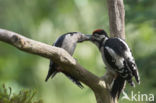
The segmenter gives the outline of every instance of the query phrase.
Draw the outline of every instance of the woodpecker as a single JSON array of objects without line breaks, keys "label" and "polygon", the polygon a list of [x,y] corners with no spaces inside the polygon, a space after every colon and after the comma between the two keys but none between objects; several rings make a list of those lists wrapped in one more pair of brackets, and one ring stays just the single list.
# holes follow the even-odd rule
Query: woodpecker
[{"label": "woodpecker", "polygon": [[[54,44],[52,45],[58,47],[65,49],[71,56],[72,56],[76,47],[77,42],[81,42],[85,40],[89,39],[89,36],[86,35],[79,32],[70,32],[65,34],[64,34],[58,38]],[[69,78],[77,85],[81,88],[83,88],[83,86],[80,82],[80,81],[73,77],[69,74],[65,73],[62,71],[61,71],[60,66],[55,63],[54,61],[50,60],[49,70],[47,76],[45,80],[46,82],[51,76],[52,78],[59,72],[61,72],[67,76]]]},{"label": "woodpecker", "polygon": [[135,86],[135,85],[132,79],[134,76],[138,84],[140,84],[140,79],[139,74],[135,61],[133,57],[130,49],[125,41],[119,38],[115,37],[108,37],[107,33],[102,29],[96,29],[92,34],[90,38],[90,42],[91,40],[99,49],[102,55],[103,60],[106,66],[107,71],[111,72],[116,75],[114,79],[113,86],[112,84],[111,94],[114,99],[117,96],[119,98],[121,92],[124,87],[125,81],[127,81],[131,86]]}]

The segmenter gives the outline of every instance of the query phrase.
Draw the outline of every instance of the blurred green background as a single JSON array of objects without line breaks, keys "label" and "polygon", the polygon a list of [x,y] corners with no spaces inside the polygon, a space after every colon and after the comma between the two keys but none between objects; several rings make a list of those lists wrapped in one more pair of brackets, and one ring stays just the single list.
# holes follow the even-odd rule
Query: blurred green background
[{"label": "blurred green background", "polygon": [[[100,28],[105,29],[109,34],[109,25],[108,14],[106,6],[106,0],[0,0],[0,28],[7,29],[21,34],[25,36],[48,44],[52,44],[61,34],[73,31],[80,31],[84,33],[91,33],[95,29]],[[48,82],[44,82],[48,70],[49,64],[49,60],[41,57],[23,52],[5,43],[0,42],[0,85],[5,83],[6,86],[11,86],[14,93],[18,93],[22,89],[35,89],[38,91],[37,96],[38,98],[42,99],[44,103],[95,103],[96,101],[93,92],[87,87],[80,89],[62,74],[60,73],[53,79],[49,79]],[[140,92],[140,94],[152,94],[156,95],[156,0],[124,0],[125,4],[126,18],[125,16],[126,26],[126,40],[131,48],[140,72],[141,80],[141,84],[135,88],[133,88],[127,85],[126,91],[130,97],[132,91],[137,94]],[[89,42],[85,42],[77,46],[74,56],[79,62],[82,65],[90,71],[99,76],[103,76],[105,71],[103,61],[102,63],[101,55],[98,50],[93,44]],[[125,100],[120,99],[120,103],[136,103],[131,101]],[[140,102],[141,103],[149,103],[148,101]]]}]

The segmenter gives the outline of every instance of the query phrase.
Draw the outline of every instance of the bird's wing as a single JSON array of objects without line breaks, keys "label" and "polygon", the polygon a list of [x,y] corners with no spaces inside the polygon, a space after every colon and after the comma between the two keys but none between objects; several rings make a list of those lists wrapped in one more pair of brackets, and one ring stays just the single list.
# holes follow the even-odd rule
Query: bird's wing
[{"label": "bird's wing", "polygon": [[65,37],[65,35],[68,35],[66,34],[65,34],[61,36],[55,41],[57,42],[53,43],[53,46],[60,47],[62,46],[63,41]]},{"label": "bird's wing", "polygon": [[140,79],[139,80],[139,75],[136,64],[135,63],[134,59],[128,46],[124,41],[118,38],[111,38],[109,39],[108,39],[104,45],[104,52],[105,58],[108,62],[109,65],[123,77],[123,78],[132,79],[132,76],[135,76],[137,82],[139,83]]},{"label": "bird's wing", "polygon": [[[54,77],[58,71],[57,72],[57,67],[58,67],[56,63],[55,63],[51,60],[50,59],[49,70],[47,76],[45,80],[46,82],[50,77]],[[56,40],[57,41],[53,43],[52,46],[61,47],[66,34],[65,34],[61,36]]]},{"label": "bird's wing", "polygon": [[132,81],[132,77],[135,76],[137,82],[139,83],[140,80],[139,77],[138,71],[133,57],[132,56],[132,55],[128,46],[124,41],[118,38],[112,38],[108,39],[105,43],[103,47],[104,51],[104,55],[106,60],[111,68],[114,68],[112,69],[121,75],[116,76],[118,77],[116,79],[115,77],[114,83],[112,87],[111,94],[114,99],[117,95],[118,97],[119,98],[121,92],[124,88],[125,82],[126,79],[131,85],[132,86],[134,86],[134,82]]},{"label": "bird's wing", "polygon": [[[60,47],[60,48],[64,48],[68,53],[72,55],[74,51],[75,47],[74,49],[70,48],[68,50],[68,47],[64,47],[63,42],[64,44],[65,37],[66,35],[70,35],[71,37],[74,33],[78,33],[76,32],[72,32],[64,34],[57,39],[55,43],[53,43],[53,46]],[[51,60],[50,59],[50,64],[48,74],[46,80],[47,81],[50,76],[54,77],[58,71],[57,72],[57,67],[58,67],[56,63],[55,63]],[[80,81],[75,78],[72,76],[66,73],[62,72],[63,73],[77,85],[81,88],[83,88],[83,86]],[[71,49],[73,50],[70,50]]]},{"label": "bird's wing", "polygon": [[56,74],[58,72],[56,68],[58,67],[57,64],[56,64],[52,62],[54,61],[50,60],[49,68],[47,76],[45,80],[45,81],[49,81],[48,80],[51,76],[53,78]]}]

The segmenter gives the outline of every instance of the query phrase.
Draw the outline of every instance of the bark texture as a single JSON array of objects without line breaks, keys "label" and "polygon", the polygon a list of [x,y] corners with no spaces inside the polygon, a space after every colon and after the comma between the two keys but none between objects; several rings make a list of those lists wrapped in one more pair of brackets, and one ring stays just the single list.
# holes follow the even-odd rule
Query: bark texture
[{"label": "bark texture", "polygon": [[109,17],[110,32],[112,37],[117,37],[121,38],[125,40],[125,12],[123,0],[107,0],[108,7]]}]

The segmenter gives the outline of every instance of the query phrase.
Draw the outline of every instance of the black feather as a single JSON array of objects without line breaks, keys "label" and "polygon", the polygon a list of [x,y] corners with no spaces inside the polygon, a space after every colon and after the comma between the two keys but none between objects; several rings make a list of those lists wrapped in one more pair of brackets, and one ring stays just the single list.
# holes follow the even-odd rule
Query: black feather
[{"label": "black feather", "polygon": [[76,84],[78,87],[83,88],[84,88],[82,84],[79,82],[81,81],[79,81],[75,78],[69,74],[65,73],[64,73],[71,81],[72,79],[72,82]]},{"label": "black feather", "polygon": [[114,100],[116,97],[119,99],[121,93],[124,88],[125,83],[126,83],[125,79],[123,79],[119,74],[116,79],[114,81],[113,86],[111,92],[111,94]]},{"label": "black feather", "polygon": [[106,41],[104,46],[106,47],[107,46],[114,50],[115,52],[116,53],[120,56],[124,57],[124,53],[127,49],[127,48],[124,43],[123,43],[118,39],[120,38],[110,38]]},{"label": "black feather", "polygon": [[64,39],[67,34],[63,34],[63,35],[59,37],[55,43],[54,42],[53,46],[60,47],[61,47]]},{"label": "black feather", "polygon": [[53,78],[57,73],[58,72],[57,69],[58,66],[50,60],[49,70],[47,76],[45,80],[47,82],[50,77],[52,77]]}]

